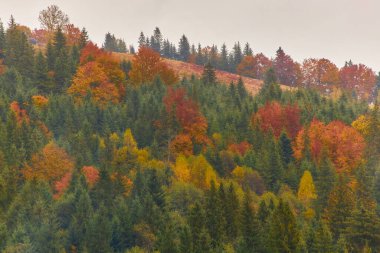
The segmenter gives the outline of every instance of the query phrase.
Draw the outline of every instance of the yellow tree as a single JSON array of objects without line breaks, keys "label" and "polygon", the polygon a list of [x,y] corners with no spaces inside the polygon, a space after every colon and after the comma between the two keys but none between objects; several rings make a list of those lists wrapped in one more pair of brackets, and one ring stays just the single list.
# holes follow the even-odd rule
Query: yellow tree
[{"label": "yellow tree", "polygon": [[308,217],[313,217],[314,215],[314,211],[310,208],[312,201],[316,199],[318,197],[317,196],[312,176],[310,172],[311,171],[306,170],[303,175],[300,182],[298,192],[298,199],[305,205],[306,209],[305,216]]}]

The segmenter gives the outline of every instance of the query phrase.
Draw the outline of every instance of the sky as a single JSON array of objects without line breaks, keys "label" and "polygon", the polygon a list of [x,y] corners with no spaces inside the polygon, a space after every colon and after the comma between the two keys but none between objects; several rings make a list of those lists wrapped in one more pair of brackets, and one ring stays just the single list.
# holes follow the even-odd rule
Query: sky
[{"label": "sky", "polygon": [[272,58],[279,46],[300,63],[307,57],[331,59],[340,68],[346,61],[351,59],[354,63],[362,63],[370,67],[376,72],[380,71],[380,0],[221,0],[0,0],[0,18],[6,23],[12,13],[18,23],[34,28],[39,28],[38,16],[39,12],[52,4],[56,4],[70,17],[70,21],[79,27],[86,27],[92,40],[99,45],[103,44],[105,33],[110,32],[125,40],[127,44],[137,45],[138,36],[141,31],[150,36],[155,27],[159,27],[164,37],[177,44],[183,33],[188,37],[191,43],[206,45],[216,44],[219,48],[224,42],[230,50],[235,42],[239,41],[243,44],[249,42],[255,53],[261,52]]}]

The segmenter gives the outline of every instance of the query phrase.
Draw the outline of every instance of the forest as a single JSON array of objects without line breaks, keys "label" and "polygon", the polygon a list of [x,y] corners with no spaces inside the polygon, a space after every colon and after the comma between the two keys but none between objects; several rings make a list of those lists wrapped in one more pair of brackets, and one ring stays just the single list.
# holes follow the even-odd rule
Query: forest
[{"label": "forest", "polygon": [[[272,60],[260,52],[255,54],[248,43],[242,48],[237,42],[230,53],[224,44],[219,52],[216,45],[196,48],[183,34],[177,47],[163,36],[157,27],[151,36],[140,35],[136,49],[110,33],[106,33],[104,44],[99,46],[90,40],[86,29],[76,27],[58,6],[51,5],[39,13],[41,28],[33,30],[21,24],[12,16],[6,24],[0,23],[0,252],[11,253],[23,252],[92,253],[120,252],[125,253],[197,253],[210,252],[241,253],[260,252],[264,253],[307,252],[313,253],[380,252],[380,95],[380,77],[368,66],[347,61],[341,69],[327,59],[305,59],[303,63],[297,63],[280,47]],[[218,70],[263,81],[259,93],[248,91],[241,77],[237,82],[225,83],[215,77]],[[179,75],[177,70],[164,62],[164,57],[202,66],[203,75]],[[118,54],[129,54],[131,60],[119,59]]]}]

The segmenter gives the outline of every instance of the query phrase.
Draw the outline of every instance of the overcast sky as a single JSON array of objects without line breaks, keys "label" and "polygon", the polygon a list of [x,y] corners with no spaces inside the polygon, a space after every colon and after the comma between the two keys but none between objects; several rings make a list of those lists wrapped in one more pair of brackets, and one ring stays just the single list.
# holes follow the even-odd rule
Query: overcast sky
[{"label": "overcast sky", "polygon": [[99,44],[103,42],[105,33],[110,32],[125,40],[127,44],[136,44],[140,31],[150,35],[157,25],[165,37],[177,44],[181,35],[185,33],[191,43],[200,43],[204,45],[215,43],[219,48],[224,41],[230,49],[238,39],[241,43],[249,42],[255,52],[262,52],[270,57],[274,56],[276,49],[280,46],[297,61],[310,57],[326,57],[341,67],[346,60],[352,59],[354,63],[363,63],[371,67],[376,71],[380,71],[380,0],[218,0],[49,0],[0,0],[0,18],[6,23],[12,13],[17,22],[35,28],[39,27],[38,18],[38,12],[51,4],[57,4],[63,11],[69,15],[71,22],[80,27],[86,27],[92,40]]}]

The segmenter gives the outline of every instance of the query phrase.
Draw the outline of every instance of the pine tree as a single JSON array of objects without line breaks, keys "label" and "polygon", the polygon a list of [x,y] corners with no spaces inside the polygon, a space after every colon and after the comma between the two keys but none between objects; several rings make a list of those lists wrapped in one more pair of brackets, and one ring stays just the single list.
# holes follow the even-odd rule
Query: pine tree
[{"label": "pine tree", "polygon": [[293,151],[291,143],[291,141],[287,135],[288,134],[284,131],[280,134],[279,143],[281,154],[281,156],[284,168],[286,168],[288,165],[293,159]]},{"label": "pine tree", "polygon": [[[234,187],[232,183],[231,182],[225,194],[225,201],[221,203],[225,206],[223,208],[224,212],[224,216],[226,221],[225,224],[225,228],[226,234],[228,239],[232,241],[237,237],[238,233],[239,224],[240,216],[240,206],[238,197],[236,194]],[[220,198],[222,199],[221,197],[222,193],[221,193],[223,188],[221,189],[222,185],[221,184],[219,191]]]},{"label": "pine tree", "polygon": [[85,47],[88,42],[89,39],[87,31],[85,28],[82,28],[80,37],[79,48],[81,49]]},{"label": "pine tree", "polygon": [[146,43],[146,41],[145,36],[143,32],[141,32],[138,40],[139,48],[147,46]]},{"label": "pine tree", "polygon": [[207,193],[206,198],[206,225],[210,236],[212,241],[211,242],[213,248],[218,249],[220,248],[225,237],[224,229],[225,227],[225,220],[222,211],[222,204],[216,189],[215,182],[211,180],[211,185],[210,189]]},{"label": "pine tree", "polygon": [[310,247],[310,252],[313,253],[331,253],[335,252],[335,250],[331,233],[328,227],[323,221],[319,221],[317,225],[314,233],[314,237],[312,243]]},{"label": "pine tree", "polygon": [[324,216],[326,217],[332,233],[335,240],[337,240],[341,234],[343,234],[347,227],[347,221],[349,217],[350,217],[355,206],[355,200],[354,195],[351,188],[347,184],[347,180],[341,175],[336,186],[332,191],[329,196],[328,203]]},{"label": "pine tree", "polygon": [[245,45],[243,53],[244,53],[244,56],[252,56],[253,54],[253,52],[248,42],[245,44]]},{"label": "pine tree", "polygon": [[266,72],[263,86],[261,89],[259,94],[263,101],[264,102],[272,100],[279,100],[281,97],[282,92],[279,85],[277,83],[277,79],[273,68],[271,68]]},{"label": "pine tree", "polygon": [[213,67],[209,61],[204,67],[204,69],[202,75],[202,81],[206,84],[211,84],[216,82],[216,78],[215,71]]},{"label": "pine tree", "polygon": [[5,37],[5,32],[3,24],[0,18],[0,59],[3,58],[4,58],[5,54],[4,54],[6,38]]},{"label": "pine tree", "polygon": [[270,227],[271,227],[270,231],[271,245],[272,252],[296,252],[300,241],[300,233],[297,226],[296,220],[290,208],[288,203],[284,203],[281,198],[280,201],[272,216],[271,221]]},{"label": "pine tree", "polygon": [[242,226],[241,230],[242,236],[242,242],[240,246],[241,252],[254,252],[258,251],[259,245],[259,224],[255,215],[254,211],[251,206],[251,199],[248,192],[246,192],[242,209],[242,220],[241,222]]},{"label": "pine tree", "polygon": [[106,208],[102,204],[95,214],[91,218],[88,225],[88,229],[86,232],[86,247],[89,252],[99,253],[103,253],[112,252],[111,246],[110,246],[112,235],[111,224],[108,217],[108,213]]},{"label": "pine tree", "polygon": [[185,62],[188,61],[190,54],[190,45],[188,40],[186,36],[184,35],[183,35],[180,40],[179,45],[179,54],[180,60],[185,61]]},{"label": "pine tree", "polygon": [[162,51],[161,51],[163,43],[163,40],[161,32],[159,28],[157,26],[154,31],[153,40],[151,41],[152,47],[152,49],[161,54]]},{"label": "pine tree", "polygon": [[222,70],[227,70],[229,69],[228,62],[228,53],[227,48],[225,44],[223,44],[221,50],[220,60],[219,67]]},{"label": "pine tree", "polygon": [[41,91],[45,92],[49,92],[51,89],[51,82],[49,82],[49,79],[47,73],[48,72],[46,59],[42,53],[43,52],[39,52],[36,57],[34,67],[35,65],[34,74],[34,80],[35,84]]},{"label": "pine tree", "polygon": [[319,167],[316,180],[316,186],[318,197],[317,202],[316,200],[317,208],[316,206],[317,213],[321,213],[321,212],[325,206],[326,207],[330,193],[333,188],[336,181],[336,175],[333,166],[328,157],[327,152],[325,149],[322,153],[322,158]]}]

